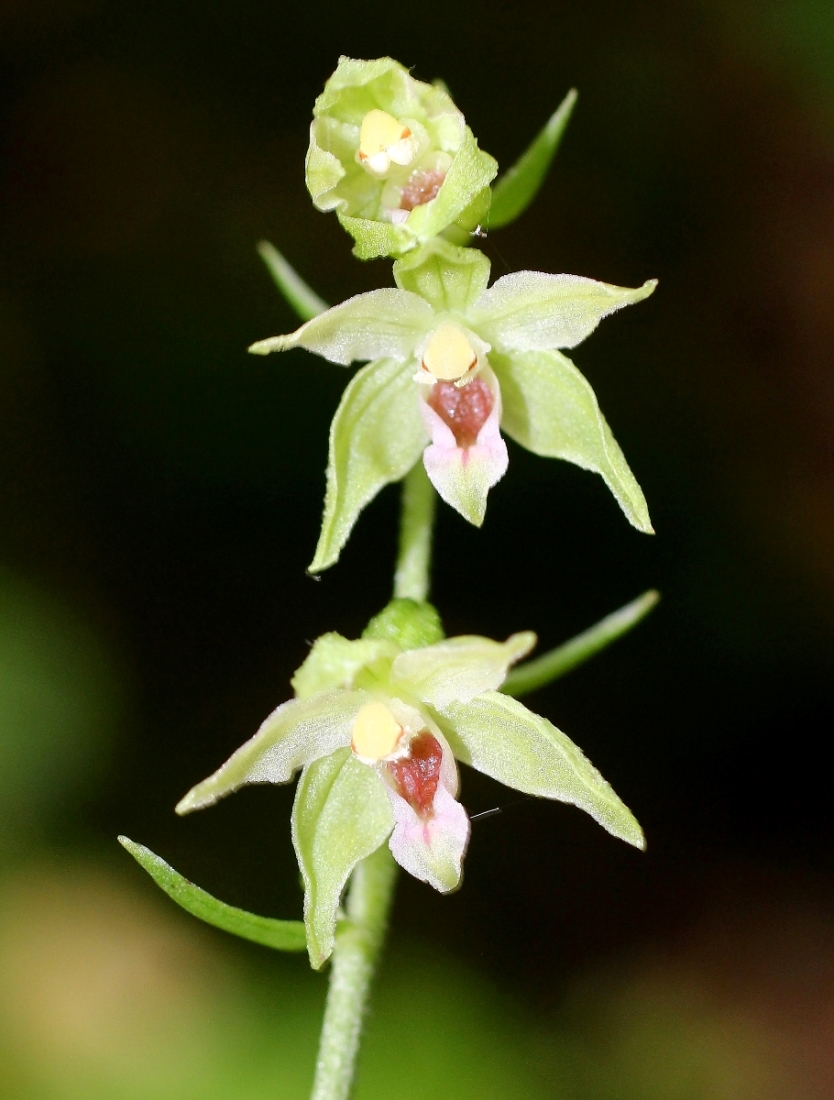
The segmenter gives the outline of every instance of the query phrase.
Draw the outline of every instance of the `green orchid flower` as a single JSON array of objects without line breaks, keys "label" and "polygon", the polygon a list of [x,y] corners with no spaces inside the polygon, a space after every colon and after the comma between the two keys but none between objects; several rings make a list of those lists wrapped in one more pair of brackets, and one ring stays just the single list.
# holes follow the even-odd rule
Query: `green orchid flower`
[{"label": "green orchid flower", "polygon": [[594,330],[602,318],[653,293],[654,279],[632,290],[577,276],[524,271],[501,277],[488,289],[490,263],[482,253],[437,239],[394,264],[396,287],[360,294],[312,318],[293,333],[256,342],[249,350],[260,355],[301,346],[341,365],[371,359],[350,381],[331,426],[325,509],[320,539],[310,570],[317,573],[335,563],[361,511],[385,484],[402,479],[421,457],[438,494],[470,522],[480,527],[485,515],[488,491],[506,472],[509,455],[500,430],[537,455],[564,459],[601,475],[632,524],[646,533],[652,530],[645,498],[600,410],[592,388],[561,349],[575,347]]},{"label": "green orchid flower", "polygon": [[489,185],[498,171],[494,159],[482,151],[445,88],[416,81],[401,64],[388,57],[366,62],[343,57],[316,102],[306,163],[306,183],[316,206],[323,211],[335,210],[342,225],[355,240],[354,253],[362,259],[403,253],[452,227],[468,232],[486,217],[490,201]]},{"label": "green orchid flower", "polygon": [[436,611],[430,605],[395,599],[368,627],[360,640],[351,641],[333,632],[318,639],[292,681],[296,697],[278,707],[257,731],[217,772],[191,790],[176,807],[179,814],[206,807],[247,783],[286,783],[301,769],[292,816],[292,837],[305,885],[304,913],[311,964],[318,969],[332,952],[341,895],[353,868],[387,841],[395,860],[412,875],[446,894],[459,886],[471,823],[458,799],[457,759],[519,791],[572,804],[589,812],[608,832],[642,849],[643,833],[631,813],[572,741],[554,726],[499,690],[511,665],[529,652],[537,638],[530,632],[515,634],[502,643],[478,636],[443,637]]}]

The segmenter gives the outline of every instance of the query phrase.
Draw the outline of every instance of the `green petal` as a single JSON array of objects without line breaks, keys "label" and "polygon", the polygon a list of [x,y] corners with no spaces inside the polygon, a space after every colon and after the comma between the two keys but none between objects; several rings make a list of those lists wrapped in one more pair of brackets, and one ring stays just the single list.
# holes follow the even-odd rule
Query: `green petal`
[{"label": "green petal", "polygon": [[291,334],[265,339],[250,346],[249,351],[256,355],[302,347],[341,365],[348,365],[354,361],[390,357],[404,361],[412,356],[417,342],[432,325],[434,314],[430,306],[416,295],[393,288],[387,288],[356,296],[314,317]]},{"label": "green petal", "polygon": [[300,767],[350,743],[353,719],[368,697],[362,692],[349,692],[336,690],[306,699],[295,699],[283,704],[266,719],[256,734],[239,749],[211,776],[193,788],[176,806],[176,813],[183,814],[206,807],[245,784],[266,782],[279,783],[288,782]]},{"label": "green petal", "polygon": [[521,445],[541,456],[560,458],[601,475],[619,503],[629,521],[638,529],[647,533],[653,532],[644,496],[600,410],[592,388],[569,359],[555,350],[508,355],[490,354],[490,362],[500,380],[503,405],[502,428]]},{"label": "green petal", "polygon": [[498,688],[505,679],[510,665],[525,656],[536,644],[536,635],[530,631],[512,635],[504,644],[481,636],[457,636],[422,649],[402,653],[394,661],[391,673],[391,682],[394,689],[400,686],[424,702],[442,709],[454,701],[465,703],[485,691]]},{"label": "green petal", "polygon": [[349,640],[335,632],[320,636],[315,642],[308,656],[295,674],[291,682],[297,698],[305,699],[321,692],[329,691],[335,688],[350,689],[357,673],[365,666],[384,657],[394,658],[398,653],[400,648],[390,641],[366,639]]},{"label": "green petal", "polygon": [[353,869],[384,842],[394,826],[389,797],[382,781],[374,769],[356,760],[349,749],[342,749],[307,766],[299,781],[292,817],[293,842],[305,884],[304,912],[310,961],[313,968],[319,969],[333,951],[335,928],[341,894]]},{"label": "green petal", "polygon": [[576,346],[590,334],[604,317],[626,306],[643,300],[653,292],[658,281],[650,280],[638,288],[624,288],[573,275],[521,271],[499,278],[471,308],[467,318],[474,329],[498,351],[535,351]]},{"label": "green petal", "polygon": [[427,301],[437,312],[454,311],[464,312],[487,288],[491,262],[477,249],[457,247],[438,237],[395,263],[393,269],[394,279],[400,289],[415,293]]},{"label": "green petal", "polygon": [[418,394],[409,368],[397,360],[382,359],[364,367],[351,379],[331,425],[325,506],[321,533],[310,572],[319,572],[335,563],[361,511],[385,485],[403,478],[418,460],[428,441],[418,410]]},{"label": "green petal", "polygon": [[187,880],[151,850],[120,835],[118,840],[169,897],[192,915],[209,924],[239,937],[282,951],[303,951],[307,945],[305,927],[302,921],[278,920],[257,915],[222,902]]},{"label": "green petal", "polygon": [[632,814],[581,751],[569,738],[544,718],[533,713],[516,700],[497,692],[488,692],[467,704],[455,703],[443,708],[440,724],[457,758],[514,789],[530,794],[570,803],[585,810],[610,833],[639,848],[646,846],[642,831]]},{"label": "green petal", "polygon": [[494,187],[489,222],[490,229],[499,228],[512,222],[530,205],[540,188],[560,143],[577,98],[576,90],[572,89],[531,144],[514,165],[499,179]]}]

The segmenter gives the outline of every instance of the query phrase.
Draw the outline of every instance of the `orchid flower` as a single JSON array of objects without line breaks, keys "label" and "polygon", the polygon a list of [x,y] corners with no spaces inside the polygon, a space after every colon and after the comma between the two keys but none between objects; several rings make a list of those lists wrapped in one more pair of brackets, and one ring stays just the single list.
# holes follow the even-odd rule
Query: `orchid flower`
[{"label": "orchid flower", "polygon": [[342,225],[355,239],[354,253],[361,258],[401,254],[451,227],[468,232],[486,217],[490,202],[490,184],[498,171],[496,161],[480,149],[464,118],[443,86],[416,81],[401,64],[388,57],[366,62],[343,57],[315,104],[306,164],[307,185],[315,205],[322,211],[335,210]]},{"label": "orchid flower", "polygon": [[443,637],[436,611],[428,604],[396,599],[370,623],[360,640],[351,641],[334,632],[320,637],[292,680],[296,697],[278,707],[218,771],[190,791],[176,807],[179,814],[206,807],[247,783],[286,783],[302,768],[292,815],[293,841],[305,884],[304,912],[311,963],[318,969],[332,952],[341,894],[354,867],[387,841],[395,860],[412,875],[446,894],[459,886],[471,823],[457,798],[459,782],[457,759],[519,791],[576,805],[589,813],[609,832],[640,848],[644,835],[628,809],[568,737],[546,720],[499,691],[511,664],[527,654],[537,639],[531,632],[516,633],[502,643],[478,636]]},{"label": "orchid flower", "polygon": [[605,420],[590,385],[560,349],[576,347],[610,313],[648,297],[657,283],[652,280],[632,290],[578,276],[525,271],[503,276],[487,289],[490,263],[481,252],[436,240],[393,264],[396,287],[363,293],[317,315],[291,334],[255,342],[249,350],[260,355],[301,346],[341,365],[371,359],[349,382],[331,426],[325,509],[320,539],[310,571],[321,571],[336,562],[359,514],[385,484],[402,479],[421,457],[438,494],[476,527],[483,523],[488,492],[506,472],[509,457],[499,427],[521,445],[541,456],[562,458],[601,475],[634,527],[649,533],[652,529],[644,496]]}]

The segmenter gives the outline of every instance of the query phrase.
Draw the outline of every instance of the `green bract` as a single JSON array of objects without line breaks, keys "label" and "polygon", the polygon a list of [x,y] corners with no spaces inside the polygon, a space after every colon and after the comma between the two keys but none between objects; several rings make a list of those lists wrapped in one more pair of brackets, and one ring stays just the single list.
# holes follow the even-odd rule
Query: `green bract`
[{"label": "green bract", "polygon": [[473,524],[483,523],[488,492],[507,469],[507,451],[498,426],[519,444],[542,456],[562,458],[601,475],[632,524],[645,533],[652,529],[644,496],[602,414],[591,386],[560,349],[575,347],[596,328],[602,318],[653,293],[655,280],[632,290],[577,276],[524,271],[502,277],[487,289],[490,263],[482,253],[436,240],[393,264],[396,287],[359,295],[314,317],[292,334],[260,341],[249,349],[259,355],[301,346],[341,365],[370,360],[350,381],[331,426],[326,499],[321,536],[310,570],[320,571],[335,563],[361,510],[385,484],[401,479],[422,457],[428,474],[440,496]]},{"label": "green bract", "polygon": [[416,81],[402,65],[388,57],[364,62],[343,57],[316,102],[306,163],[306,183],[316,206],[323,211],[335,210],[340,222],[355,240],[354,253],[361,258],[401,254],[452,227],[468,231],[484,220],[489,208],[489,185],[497,173],[497,163],[481,149],[445,88]]},{"label": "green bract", "polygon": [[574,88],[568,94],[541,131],[515,164],[499,178],[493,190],[488,222],[490,230],[499,228],[510,223],[526,210],[540,189],[565,130],[576,102],[577,94]]},{"label": "green bract", "polygon": [[393,856],[407,871],[445,893],[457,887],[469,834],[469,819],[456,798],[459,783],[455,757],[519,791],[577,805],[592,815],[607,831],[640,848],[644,837],[634,817],[572,741],[552,724],[499,691],[511,664],[527,654],[536,641],[530,632],[513,635],[502,644],[480,636],[460,636],[405,649],[397,640],[437,637],[439,619],[429,606],[399,599],[369,624],[366,636],[353,642],[333,633],[320,637],[294,678],[295,698],[279,707],[260,728],[217,772],[190,791],[176,807],[180,814],[208,806],[247,783],[288,781],[302,768],[293,811],[293,840],[305,883],[305,918],[311,963],[318,968],[331,953],[342,890],[356,865],[388,840]]}]

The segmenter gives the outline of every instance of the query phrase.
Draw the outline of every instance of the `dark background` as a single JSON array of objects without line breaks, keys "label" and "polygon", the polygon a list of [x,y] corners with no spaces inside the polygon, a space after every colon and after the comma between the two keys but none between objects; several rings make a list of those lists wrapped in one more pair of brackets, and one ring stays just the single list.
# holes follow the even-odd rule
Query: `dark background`
[{"label": "dark background", "polygon": [[538,1011],[553,1011],[576,974],[649,951],[690,952],[693,972],[722,971],[760,935],[740,984],[796,992],[816,980],[813,1013],[833,1012],[832,776],[826,762],[834,705],[834,8],[808,0],[647,2],[387,4],[68,0],[3,0],[0,4],[0,563],[9,597],[73,620],[62,641],[83,706],[74,741],[57,726],[22,732],[4,828],[8,867],[85,852],[113,869],[129,858],[113,846],[117,831],[144,842],[224,900],[276,915],[300,916],[301,897],[289,839],[290,789],[248,789],[208,812],[179,821],[171,808],[184,791],[218,765],[289,692],[288,681],[315,636],[331,628],[353,637],[389,597],[398,491],[389,488],[362,516],[340,563],[316,582],[304,575],[318,535],[328,426],[348,374],[301,351],[260,361],[245,354],[249,342],[295,327],[253,247],[269,238],[329,302],[390,282],[389,262],[357,263],[336,220],[313,209],[302,176],[311,106],[339,56],[396,56],[421,79],[444,78],[484,148],[506,169],[572,85],[580,101],[546,185],[522,220],[482,242],[496,276],[521,268],[571,272],[629,286],[658,277],[654,298],[608,321],[575,354],[647,495],[657,536],[632,531],[598,477],[514,448],[480,533],[441,508],[433,593],[449,633],[536,630],[547,648],[652,586],[664,595],[658,610],[624,642],[529,701],[580,744],[642,821],[649,840],[645,856],[620,845],[574,809],[522,799],[465,770],[462,799],[472,814],[502,805],[506,812],[474,823],[464,890],[447,899],[410,880],[401,883],[394,925],[414,941],[459,957]]}]

